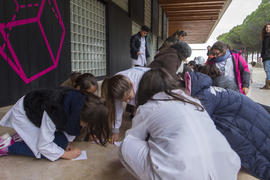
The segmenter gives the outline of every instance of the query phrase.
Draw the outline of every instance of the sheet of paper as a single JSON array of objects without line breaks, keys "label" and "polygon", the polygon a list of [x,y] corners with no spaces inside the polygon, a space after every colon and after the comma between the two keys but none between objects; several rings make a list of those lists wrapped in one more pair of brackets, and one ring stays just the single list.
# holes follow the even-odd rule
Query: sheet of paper
[{"label": "sheet of paper", "polygon": [[78,158],[72,159],[73,161],[76,160],[87,160],[87,155],[85,150],[82,150],[80,156],[76,157]]},{"label": "sheet of paper", "polygon": [[115,145],[118,147],[120,147],[120,146],[122,143],[122,141],[115,141],[114,144]]}]

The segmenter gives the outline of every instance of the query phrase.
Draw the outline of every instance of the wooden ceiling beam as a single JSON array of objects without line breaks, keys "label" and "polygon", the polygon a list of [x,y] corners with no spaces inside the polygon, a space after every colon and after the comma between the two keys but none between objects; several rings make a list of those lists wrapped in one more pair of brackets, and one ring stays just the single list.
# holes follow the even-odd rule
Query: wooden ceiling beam
[{"label": "wooden ceiling beam", "polygon": [[205,6],[211,7],[212,6],[224,6],[224,3],[175,3],[177,4],[173,4],[161,5],[162,8],[178,7],[190,7],[188,6],[192,7]]},{"label": "wooden ceiling beam", "polygon": [[184,6],[178,7],[179,6],[175,6],[173,7],[167,8],[163,8],[163,10],[167,12],[171,11],[175,11],[190,10],[196,10],[200,9],[201,11],[201,9],[206,10],[218,10],[222,9],[223,6],[213,6],[209,7],[205,6],[198,6],[194,7],[192,6],[188,6],[182,7]]},{"label": "wooden ceiling beam", "polygon": [[206,16],[219,16],[219,12],[199,12],[201,13],[195,12],[184,12],[170,13],[171,12],[167,13],[166,14],[168,18],[178,16],[188,16],[192,15],[191,16],[195,15]]},{"label": "wooden ceiling beam", "polygon": [[185,8],[175,8],[163,9],[163,11],[168,12],[173,12],[177,11],[177,12],[181,11],[190,10],[202,10],[206,11],[206,10],[210,11],[214,11],[214,10],[218,11],[216,10],[220,11],[222,8],[217,7],[209,8],[205,7],[207,8],[203,7],[197,7],[195,8],[189,7]]},{"label": "wooden ceiling beam", "polygon": [[[220,9],[214,10],[216,9],[207,9],[209,10],[203,9],[195,9],[191,10],[187,10],[175,11],[168,11],[168,13],[182,13],[180,12],[185,13],[193,13],[198,12],[196,13],[211,12],[220,13],[221,10]],[[166,13],[167,15],[167,12]]]},{"label": "wooden ceiling beam", "polygon": [[208,39],[216,25],[228,7],[232,0],[159,0],[159,3],[166,14],[168,18],[169,24],[168,23],[169,29],[169,35],[173,34],[177,30],[181,29],[186,31],[189,35],[184,39],[189,43],[204,43]]},{"label": "wooden ceiling beam", "polygon": [[213,25],[213,21],[209,20],[201,20],[199,21],[194,21],[191,23],[190,23],[186,21],[178,21],[180,22],[174,21],[169,21],[169,24],[172,25],[172,29],[175,26],[185,26],[185,27],[193,29],[193,28],[190,27],[196,27],[200,26],[198,27],[202,26],[202,27],[211,25],[212,23]]},{"label": "wooden ceiling beam", "polygon": [[183,17],[171,17],[169,18],[169,22],[178,21],[194,21],[203,20],[207,20],[216,21],[218,18],[218,16],[214,16],[210,17],[206,16],[187,16]]},{"label": "wooden ceiling beam", "polygon": [[185,3],[224,3],[228,0],[159,0],[159,4],[162,5],[174,4]]}]

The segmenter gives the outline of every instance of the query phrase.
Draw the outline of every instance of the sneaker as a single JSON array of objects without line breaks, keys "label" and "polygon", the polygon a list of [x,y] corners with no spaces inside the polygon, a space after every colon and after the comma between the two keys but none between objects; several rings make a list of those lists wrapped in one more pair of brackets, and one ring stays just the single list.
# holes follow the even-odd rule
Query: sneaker
[{"label": "sneaker", "polygon": [[20,134],[16,133],[15,134],[11,136],[14,142],[20,142],[24,140],[18,135]]},{"label": "sneaker", "polygon": [[10,137],[11,136],[7,133],[3,135],[0,137],[0,146],[6,142],[4,141],[7,141]]},{"label": "sneaker", "polygon": [[4,135],[0,137],[0,138],[2,141],[0,145],[0,156],[4,156],[8,155],[8,147],[14,144],[14,143],[13,139],[8,135],[10,134],[4,134]]}]

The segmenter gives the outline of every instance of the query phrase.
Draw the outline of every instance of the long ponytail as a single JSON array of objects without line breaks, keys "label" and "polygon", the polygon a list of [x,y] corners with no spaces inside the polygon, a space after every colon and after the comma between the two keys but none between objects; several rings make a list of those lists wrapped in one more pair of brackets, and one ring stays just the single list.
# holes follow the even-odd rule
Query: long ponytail
[{"label": "long ponytail", "polygon": [[109,90],[108,83],[109,85],[110,78],[106,77],[105,78],[103,81],[101,88],[101,97],[105,99],[107,101],[105,102],[108,112],[108,120],[110,127],[111,128],[112,128],[112,124],[115,124],[115,101],[111,94],[111,92]]},{"label": "long ponytail", "polygon": [[116,116],[115,105],[115,101],[116,99],[120,100],[124,98],[133,88],[131,83],[129,79],[126,77],[122,75],[116,75],[110,78],[106,77],[103,82],[101,88],[101,95],[106,101],[106,106],[108,110],[108,119],[111,126],[112,128],[112,125],[115,126]]}]

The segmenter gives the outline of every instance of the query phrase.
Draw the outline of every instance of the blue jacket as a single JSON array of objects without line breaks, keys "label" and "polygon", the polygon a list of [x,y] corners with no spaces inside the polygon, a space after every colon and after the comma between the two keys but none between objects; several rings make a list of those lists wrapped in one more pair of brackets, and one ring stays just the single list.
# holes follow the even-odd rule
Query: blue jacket
[{"label": "blue jacket", "polygon": [[241,159],[242,166],[246,168],[249,173],[261,179],[270,180],[270,115],[263,107],[256,103],[248,97],[235,91],[211,86],[212,84],[212,79],[207,75],[196,72],[188,72],[191,82],[191,95],[199,99],[214,122],[217,128],[227,139],[231,146],[237,153]]}]

